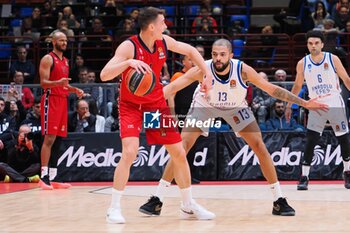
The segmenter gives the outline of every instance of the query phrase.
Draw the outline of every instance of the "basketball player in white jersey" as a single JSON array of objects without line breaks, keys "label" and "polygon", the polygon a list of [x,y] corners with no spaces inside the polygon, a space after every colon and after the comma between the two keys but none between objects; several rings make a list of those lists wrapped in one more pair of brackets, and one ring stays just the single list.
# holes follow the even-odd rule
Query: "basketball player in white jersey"
[{"label": "basketball player in white jersey", "polygon": [[[295,94],[299,94],[305,79],[310,98],[321,97],[319,101],[328,105],[331,110],[325,113],[319,114],[310,110],[307,126],[307,142],[305,147],[302,165],[302,174],[297,187],[298,190],[307,190],[308,186],[310,167],[312,160],[314,148],[318,142],[327,121],[328,120],[331,125],[340,145],[344,168],[343,175],[345,183],[345,188],[350,189],[350,173],[349,169],[350,151],[350,147],[348,121],[346,115],[345,105],[341,95],[341,91],[339,81],[339,76],[348,90],[350,90],[350,79],[340,60],[337,56],[327,52],[322,52],[324,37],[320,31],[309,31],[306,35],[308,49],[310,53],[299,61],[296,68],[297,73],[295,82],[291,92]],[[286,119],[290,119],[291,115],[290,104],[287,104]]]},{"label": "basketball player in white jersey", "polygon": [[[231,126],[235,133],[238,133],[249,145],[259,158],[260,165],[263,173],[270,185],[274,198],[272,214],[286,216],[295,216],[295,210],[289,206],[286,200],[283,196],[281,189],[271,157],[264,144],[261,133],[253,114],[246,102],[247,86],[247,82],[250,82],[269,94],[275,98],[294,103],[309,108],[313,108],[327,110],[327,105],[318,103],[314,100],[306,101],[301,99],[288,91],[261,78],[254,69],[240,61],[232,58],[233,56],[231,42],[225,39],[220,39],[215,41],[212,47],[212,60],[206,61],[206,65],[210,68],[214,77],[213,86],[209,93],[210,99],[205,98],[200,91],[200,84],[195,92],[192,104],[187,116],[187,120],[195,119],[198,121],[204,121],[210,118],[222,117]],[[156,194],[149,199],[147,203],[140,207],[139,211],[146,214],[153,215],[159,215],[162,207],[163,191],[165,187],[169,186],[174,177],[173,172],[173,164],[170,159],[166,167],[157,189]],[[203,81],[203,74],[196,66],[183,75],[181,78],[176,80],[164,88],[164,94],[166,98],[170,95],[175,93],[196,80]],[[183,128],[181,135],[183,140],[183,144],[187,154],[201,134],[208,135],[209,128],[201,127],[203,128]]]}]

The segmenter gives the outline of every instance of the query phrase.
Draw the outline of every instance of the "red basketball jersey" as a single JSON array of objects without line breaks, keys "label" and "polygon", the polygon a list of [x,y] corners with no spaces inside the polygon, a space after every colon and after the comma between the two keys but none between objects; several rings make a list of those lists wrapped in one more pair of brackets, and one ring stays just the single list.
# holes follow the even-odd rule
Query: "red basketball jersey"
[{"label": "red basketball jersey", "polygon": [[156,77],[156,83],[153,91],[149,94],[145,96],[141,97],[134,95],[128,90],[126,85],[125,78],[127,74],[130,69],[130,67],[125,70],[122,74],[122,80],[120,92],[120,100],[140,104],[152,102],[160,98],[163,98],[163,92],[162,90],[163,86],[160,81],[160,76],[163,65],[166,61],[167,49],[166,44],[164,40],[157,40],[155,43],[155,47],[153,53],[150,51],[141,39],[139,35],[136,35],[129,38],[129,39],[134,45],[134,59],[143,61],[149,65],[152,69]]},{"label": "red basketball jersey", "polygon": [[[50,81],[54,81],[58,80],[62,78],[69,78],[69,68],[68,61],[64,56],[62,60],[54,53],[50,51],[49,55],[53,58],[53,65],[52,65],[49,79]],[[57,86],[59,87],[55,87],[44,89],[44,92],[49,92],[50,95],[53,95],[66,97],[69,95],[67,87]]]}]

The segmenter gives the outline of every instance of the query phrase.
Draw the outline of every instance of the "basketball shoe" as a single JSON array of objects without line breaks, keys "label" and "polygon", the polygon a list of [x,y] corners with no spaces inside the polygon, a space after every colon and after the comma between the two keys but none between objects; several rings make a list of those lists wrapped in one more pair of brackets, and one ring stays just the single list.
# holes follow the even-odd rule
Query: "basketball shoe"
[{"label": "basketball shoe", "polygon": [[345,171],[343,174],[344,181],[344,185],[346,189],[350,189],[350,171]]},{"label": "basketball shoe", "polygon": [[106,221],[109,223],[117,224],[121,224],[125,223],[125,220],[121,213],[121,209],[119,208],[109,208],[107,212]]},{"label": "basketball shoe", "polygon": [[278,201],[273,202],[273,207],[272,214],[274,215],[289,216],[293,216],[295,215],[295,211],[287,202],[286,198],[282,198],[282,197],[277,200]]},{"label": "basketball shoe", "polygon": [[193,200],[192,200],[190,204],[186,206],[181,203],[180,216],[180,218],[185,219],[190,219],[207,220],[211,220],[215,218],[216,216],[215,214],[205,209],[205,208],[198,204]]},{"label": "basketball shoe", "polygon": [[67,189],[71,187],[71,184],[67,183],[55,182],[52,181],[50,182],[51,184],[54,189]]},{"label": "basketball shoe", "polygon": [[146,203],[139,208],[139,211],[142,213],[149,215],[160,215],[163,203],[161,202],[159,198],[155,196],[151,196]]},{"label": "basketball shoe", "polygon": [[307,176],[301,176],[301,177],[297,186],[297,190],[308,190],[308,184],[309,180]]},{"label": "basketball shoe", "polygon": [[38,184],[41,189],[46,190],[53,190],[53,188],[50,183],[49,178],[48,176],[45,176],[41,178]]}]

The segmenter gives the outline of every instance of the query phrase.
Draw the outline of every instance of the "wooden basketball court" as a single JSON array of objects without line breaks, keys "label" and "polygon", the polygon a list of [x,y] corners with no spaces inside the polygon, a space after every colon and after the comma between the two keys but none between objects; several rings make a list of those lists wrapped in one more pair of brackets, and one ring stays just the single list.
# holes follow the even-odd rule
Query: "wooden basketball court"
[{"label": "wooden basketball court", "polygon": [[6,184],[0,183],[0,207],[0,232],[119,232],[345,232],[349,232],[350,200],[350,190],[346,190],[341,181],[327,183],[313,181],[309,186],[309,191],[296,191],[296,182],[282,183],[283,191],[289,202],[296,210],[296,216],[292,217],[273,216],[271,213],[272,209],[272,195],[265,182],[232,182],[214,183],[204,182],[200,185],[193,186],[193,194],[198,202],[216,214],[217,218],[213,221],[179,220],[179,209],[180,203],[179,192],[176,186],[170,187],[167,192],[161,216],[157,217],[148,217],[138,212],[138,208],[147,200],[150,194],[154,192],[156,183],[130,183],[125,192],[122,202],[123,214],[127,222],[122,225],[106,223],[105,219],[106,211],[110,203],[111,183],[85,183],[73,184],[73,188],[66,190],[43,191],[30,184],[25,184],[24,188],[15,188],[16,184]]}]

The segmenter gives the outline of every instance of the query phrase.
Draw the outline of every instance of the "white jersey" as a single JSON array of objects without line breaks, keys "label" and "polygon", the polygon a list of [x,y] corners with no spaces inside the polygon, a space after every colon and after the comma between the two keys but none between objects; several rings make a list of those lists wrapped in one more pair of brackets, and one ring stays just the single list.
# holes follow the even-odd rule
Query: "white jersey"
[{"label": "white jersey", "polygon": [[[224,109],[230,109],[238,107],[246,106],[246,100],[247,90],[248,86],[244,83],[241,76],[242,62],[236,59],[230,59],[230,67],[229,76],[228,80],[222,80],[216,75],[214,65],[212,60],[208,60],[204,63],[210,68],[212,73],[214,77],[213,82],[213,88],[209,92],[209,98],[208,102],[210,106],[217,108]],[[198,94],[203,94],[199,93],[200,89],[200,84],[195,91],[194,96]]]},{"label": "white jersey", "polygon": [[323,60],[317,64],[312,60],[310,55],[304,56],[304,77],[307,85],[310,98],[314,98],[319,96],[323,96],[329,94],[333,96],[339,96],[341,92],[339,82],[339,78],[337,74],[331,57],[331,53],[323,52],[324,56]]}]

